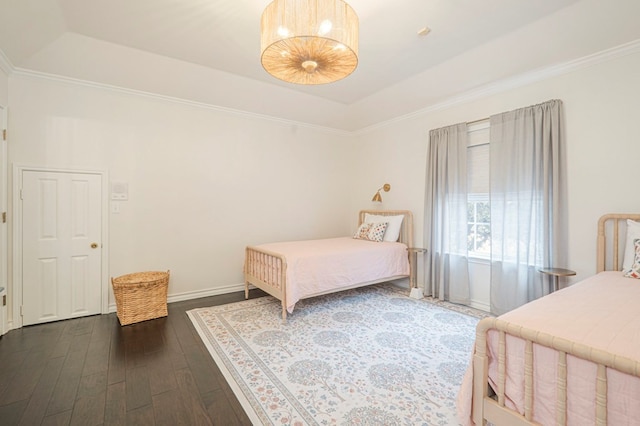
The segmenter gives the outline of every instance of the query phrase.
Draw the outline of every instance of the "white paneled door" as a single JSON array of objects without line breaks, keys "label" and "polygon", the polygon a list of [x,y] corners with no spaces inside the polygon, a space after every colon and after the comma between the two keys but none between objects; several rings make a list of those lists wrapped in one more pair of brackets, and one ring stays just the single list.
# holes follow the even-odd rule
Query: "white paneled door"
[{"label": "white paneled door", "polygon": [[101,176],[97,174],[35,171],[24,170],[22,176],[22,255],[23,299],[22,304],[23,326],[101,313],[101,250],[102,196]]}]

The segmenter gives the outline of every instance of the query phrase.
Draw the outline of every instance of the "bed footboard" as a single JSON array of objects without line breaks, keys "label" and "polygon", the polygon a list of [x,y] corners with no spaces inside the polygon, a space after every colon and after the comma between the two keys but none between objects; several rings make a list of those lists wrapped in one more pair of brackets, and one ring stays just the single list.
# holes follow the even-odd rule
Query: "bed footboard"
[{"label": "bed footboard", "polygon": [[287,312],[286,307],[286,269],[287,265],[285,257],[283,255],[255,247],[249,246],[246,247],[244,271],[245,281],[245,298],[248,298],[249,284],[256,286],[281,301],[282,305],[282,315],[283,321],[286,321]]},{"label": "bed footboard", "polygon": [[[623,373],[640,377],[640,362],[552,335],[523,327],[495,318],[487,318],[480,321],[477,327],[476,346],[473,361],[473,398],[472,417],[476,425],[485,425],[487,421],[497,425],[535,425],[533,418],[533,383],[534,371],[533,344],[541,345],[559,352],[558,358],[556,388],[557,392],[556,411],[556,425],[563,425],[567,424],[567,354],[592,362],[597,365],[595,421],[595,425],[607,425],[607,368],[614,369]],[[524,415],[505,407],[506,363],[506,338],[507,334],[525,340],[524,367]],[[498,331],[497,388],[494,395],[488,383],[488,370],[487,335],[490,330]]]}]

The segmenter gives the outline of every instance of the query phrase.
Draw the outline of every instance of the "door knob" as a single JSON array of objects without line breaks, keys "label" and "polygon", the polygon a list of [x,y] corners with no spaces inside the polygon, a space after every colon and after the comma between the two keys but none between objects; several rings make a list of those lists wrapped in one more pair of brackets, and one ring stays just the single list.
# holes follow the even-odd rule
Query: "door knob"
[{"label": "door knob", "polygon": [[98,246],[98,244],[94,242],[95,243],[91,243],[90,247],[93,249],[97,248]]}]

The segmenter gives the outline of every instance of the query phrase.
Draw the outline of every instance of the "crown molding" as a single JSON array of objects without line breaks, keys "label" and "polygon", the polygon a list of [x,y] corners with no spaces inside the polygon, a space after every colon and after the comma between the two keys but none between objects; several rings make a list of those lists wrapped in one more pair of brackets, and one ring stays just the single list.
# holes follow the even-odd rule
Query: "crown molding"
[{"label": "crown molding", "polygon": [[158,100],[170,103],[185,105],[202,109],[206,109],[228,114],[273,122],[294,128],[307,128],[326,133],[349,135],[351,132],[344,130],[307,123],[256,113],[225,107],[203,102],[196,101],[149,92],[129,88],[53,74],[16,67],[11,72],[16,76],[46,80],[77,86],[81,86],[118,93]]},{"label": "crown molding", "polygon": [[15,68],[11,62],[2,49],[0,49],[0,70],[2,70],[5,74],[9,75],[13,73],[15,69]]},{"label": "crown molding", "polygon": [[517,88],[565,74],[573,72],[633,54],[640,53],[640,38],[633,41],[577,59],[538,69],[481,86],[428,107],[357,130],[354,134],[362,134],[422,115],[448,109],[454,106],[472,101]]},{"label": "crown molding", "polygon": [[361,135],[387,126],[423,115],[440,111],[465,103],[572,72],[640,52],[640,38],[633,41],[580,58],[535,70],[487,84],[450,98],[422,109],[356,130],[350,131],[322,126],[224,107],[212,104],[174,97],[112,85],[30,70],[13,66],[2,50],[0,50],[0,67],[5,73],[14,75],[54,81],[74,85],[88,87],[196,107],[234,115],[273,122],[288,126],[306,128],[327,133],[346,135]]}]

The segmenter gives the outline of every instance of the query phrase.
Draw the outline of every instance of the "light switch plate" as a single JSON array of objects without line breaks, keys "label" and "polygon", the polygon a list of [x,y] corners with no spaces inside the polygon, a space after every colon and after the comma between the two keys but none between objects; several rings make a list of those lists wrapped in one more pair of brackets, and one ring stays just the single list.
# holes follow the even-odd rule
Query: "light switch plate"
[{"label": "light switch plate", "polygon": [[115,181],[111,183],[111,199],[114,200],[124,201],[128,200],[128,182],[119,182]]}]

